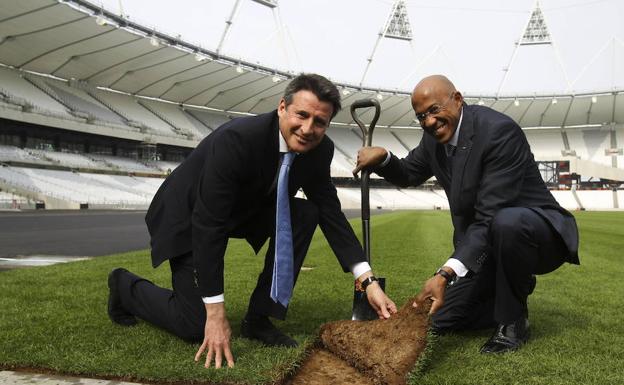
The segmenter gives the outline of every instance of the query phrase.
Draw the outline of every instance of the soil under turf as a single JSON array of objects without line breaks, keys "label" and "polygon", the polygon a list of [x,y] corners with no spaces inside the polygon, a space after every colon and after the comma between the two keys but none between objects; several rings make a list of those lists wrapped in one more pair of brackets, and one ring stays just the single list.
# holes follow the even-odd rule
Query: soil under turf
[{"label": "soil under turf", "polygon": [[412,305],[414,299],[410,299],[391,319],[368,321],[338,321],[325,324],[321,326],[319,348],[312,351],[300,369],[290,381],[286,382],[287,385],[321,385],[325,384],[342,385],[354,384],[401,385],[406,383],[408,376],[423,357],[427,349],[430,320],[428,313],[431,305],[429,301],[415,309]]}]

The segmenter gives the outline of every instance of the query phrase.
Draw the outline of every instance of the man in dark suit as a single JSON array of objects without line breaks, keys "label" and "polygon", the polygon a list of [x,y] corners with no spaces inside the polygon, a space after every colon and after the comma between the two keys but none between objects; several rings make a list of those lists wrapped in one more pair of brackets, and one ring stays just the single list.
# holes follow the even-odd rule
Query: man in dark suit
[{"label": "man in dark suit", "polygon": [[[286,270],[291,277],[285,291],[291,292],[318,223],[345,272],[350,270],[359,281],[370,283],[366,288],[369,301],[382,319],[397,311],[396,306],[384,293],[376,282],[359,242],[341,210],[336,190],[329,174],[334,148],[333,142],[324,135],[331,120],[341,108],[339,92],[331,82],[319,75],[303,74],[290,81],[276,111],[256,116],[235,119],[223,125],[205,138],[189,156],[164,182],[155,196],[146,216],[146,222],[151,235],[152,263],[155,268],[168,259],[172,273],[172,290],[162,288],[123,269],[114,269],[109,276],[109,316],[114,322],[124,325],[134,325],[137,316],[186,340],[204,340],[195,357],[196,362],[206,352],[205,366],[209,367],[214,357],[215,367],[220,368],[224,357],[230,367],[235,363],[229,346],[230,328],[225,312],[223,275],[225,250],[229,238],[245,238],[257,253],[266,241],[270,239],[264,266],[250,299],[247,313],[242,323],[241,333],[244,337],[257,339],[270,346],[296,346],[296,342],[273,325],[268,317],[285,319],[289,297],[277,301],[272,290],[273,274],[282,274],[274,263],[276,256],[276,221],[281,232],[287,221],[289,240],[278,243],[278,254],[283,246],[291,249]],[[284,191],[281,197],[289,206],[284,217],[276,217],[276,190]],[[285,167],[281,160],[295,158],[284,180],[280,170]],[[308,200],[293,197],[301,187]]]},{"label": "man in dark suit", "polygon": [[433,325],[438,332],[497,326],[494,333],[481,349],[482,353],[497,353],[515,350],[529,339],[527,300],[536,283],[534,274],[544,274],[556,269],[564,262],[578,264],[578,234],[574,217],[560,206],[547,189],[540,175],[524,133],[512,119],[487,107],[465,105],[462,96],[445,76],[436,75],[423,79],[415,88],[410,102],[425,133],[419,145],[401,160],[381,147],[366,147],[359,151],[355,174],[364,168],[373,170],[390,182],[401,187],[420,185],[434,175],[448,196],[454,232],[453,241],[454,251],[448,260],[424,285],[415,304],[426,299],[432,299]]}]

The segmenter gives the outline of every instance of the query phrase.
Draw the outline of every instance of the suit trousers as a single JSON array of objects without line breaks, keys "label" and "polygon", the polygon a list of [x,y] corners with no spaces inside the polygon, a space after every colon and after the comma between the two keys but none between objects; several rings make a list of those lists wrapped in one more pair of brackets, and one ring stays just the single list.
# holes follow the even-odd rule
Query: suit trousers
[{"label": "suit trousers", "polygon": [[458,279],[455,283],[447,288],[442,308],[432,318],[434,327],[440,330],[468,330],[488,328],[500,324],[508,324],[522,317],[528,317],[527,300],[536,285],[535,275],[548,273],[558,268],[566,259],[568,251],[561,237],[541,215],[529,208],[513,207],[501,209],[491,221],[489,235],[490,251],[487,259],[480,271]]},{"label": "suit trousers", "polygon": [[[203,340],[206,316],[205,308],[196,283],[192,252],[169,259],[172,276],[172,289],[162,288],[143,278],[128,272],[119,275],[118,287],[123,307],[130,313],[187,341]],[[287,308],[273,301],[270,297],[270,290],[274,257],[275,207],[262,211],[229,235],[234,238],[252,238],[257,239],[264,234],[264,239],[269,238],[270,242],[265,258],[264,267],[258,278],[256,287],[251,296],[249,304],[249,312],[285,320]],[[292,198],[290,203],[293,235],[295,283],[302,265],[318,222],[318,210],[314,204],[302,199]]]}]

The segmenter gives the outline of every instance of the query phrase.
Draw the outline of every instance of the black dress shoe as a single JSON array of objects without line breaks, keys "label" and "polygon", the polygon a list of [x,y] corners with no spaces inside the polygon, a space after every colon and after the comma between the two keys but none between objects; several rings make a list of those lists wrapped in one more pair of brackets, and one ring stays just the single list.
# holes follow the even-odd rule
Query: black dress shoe
[{"label": "black dress shoe", "polygon": [[261,341],[265,346],[288,347],[294,347],[298,346],[296,341],[275,327],[266,316],[252,315],[254,316],[247,315],[243,320],[241,326],[241,332],[242,336],[249,339],[253,339]]},{"label": "black dress shoe", "polygon": [[527,318],[523,317],[510,324],[499,324],[491,338],[481,347],[480,352],[483,353],[502,353],[515,351],[529,340],[529,322]]},{"label": "black dress shoe", "polygon": [[111,320],[116,323],[123,326],[132,326],[137,324],[136,318],[130,313],[125,310],[122,305],[120,296],[117,288],[118,280],[118,276],[120,273],[127,272],[127,270],[122,268],[118,268],[110,271],[108,278],[109,295],[108,302],[108,315]]}]

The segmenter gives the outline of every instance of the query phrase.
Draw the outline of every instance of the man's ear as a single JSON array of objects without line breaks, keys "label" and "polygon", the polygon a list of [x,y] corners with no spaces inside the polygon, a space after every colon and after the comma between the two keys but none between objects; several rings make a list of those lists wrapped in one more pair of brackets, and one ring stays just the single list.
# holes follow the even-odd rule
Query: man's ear
[{"label": "man's ear", "polygon": [[286,102],[284,98],[281,98],[281,99],[278,105],[277,111],[280,118],[284,116],[286,108]]}]

